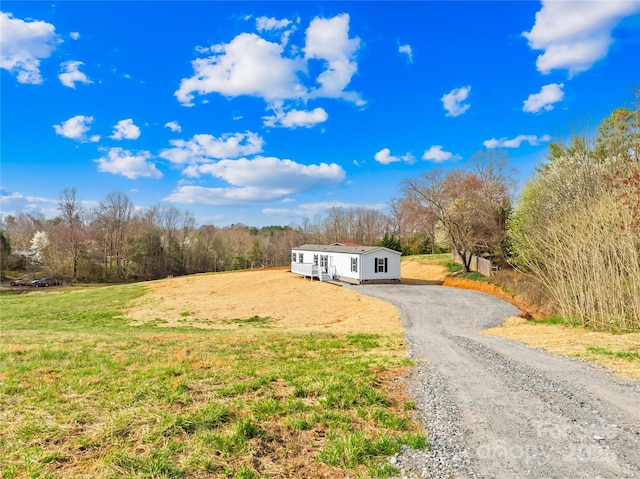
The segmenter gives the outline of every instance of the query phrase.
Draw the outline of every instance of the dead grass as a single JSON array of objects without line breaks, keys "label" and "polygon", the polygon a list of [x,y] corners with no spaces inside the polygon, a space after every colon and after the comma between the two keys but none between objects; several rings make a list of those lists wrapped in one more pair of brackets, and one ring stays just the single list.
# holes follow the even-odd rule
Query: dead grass
[{"label": "dead grass", "polygon": [[518,298],[533,316],[539,318],[543,318],[552,314],[552,302],[545,294],[543,285],[536,279],[531,276],[514,269],[505,268],[501,270],[491,279],[507,291],[517,292]]},{"label": "dead grass", "polygon": [[409,259],[403,261],[401,265],[401,280],[403,284],[442,284],[446,276],[446,270],[442,265],[430,264]]},{"label": "dead grass", "polygon": [[125,316],[141,324],[159,320],[166,326],[189,326],[218,329],[238,329],[243,327],[242,321],[233,321],[241,318],[255,318],[257,323],[261,318],[264,328],[276,328],[280,331],[319,332],[330,332],[338,334],[368,333],[377,334],[402,333],[400,314],[391,304],[324,282],[306,280],[283,270],[255,270],[236,273],[221,273],[172,278],[148,284],[148,293],[136,303],[134,307],[125,312]]},{"label": "dead grass", "polygon": [[590,330],[580,326],[567,326],[559,324],[547,324],[542,321],[551,315],[545,308],[527,301],[518,295],[506,292],[495,284],[447,276],[442,284],[448,286],[485,292],[511,303],[523,312],[520,317],[516,316],[507,319],[502,326],[484,331],[484,334],[503,337],[523,342],[532,347],[545,349],[558,354],[580,358],[600,364],[610,369],[613,375],[627,379],[640,380],[640,341],[640,333],[618,334]]},{"label": "dead grass", "polygon": [[[264,327],[281,330],[330,332],[340,334],[366,333],[381,334],[402,333],[399,312],[389,304],[351,290],[294,276],[285,269],[275,269],[230,273],[202,275],[176,278],[149,284],[149,292],[125,315],[141,324],[160,319],[168,326],[188,325],[206,328],[230,329],[243,327],[242,322],[233,322],[235,318],[264,318]],[[577,356],[607,366],[615,374],[622,377],[640,380],[640,361],[624,359],[611,355],[588,352],[601,348],[614,352],[626,351],[631,353],[640,351],[640,333],[620,335],[590,331],[583,328],[542,324],[511,317],[503,326],[489,330],[486,334],[505,337],[527,343],[531,346],[570,356]],[[543,319],[549,313],[514,294],[506,292],[494,284],[449,276],[445,267],[421,258],[403,257],[401,275],[403,284],[436,284],[484,292],[514,304],[527,318]]]},{"label": "dead grass", "polygon": [[548,315],[547,313],[536,306],[529,303],[520,297],[514,294],[505,291],[495,284],[452,276],[448,276],[444,280],[442,284],[446,286],[483,292],[499,298],[512,304],[525,313],[536,319],[542,319]]},{"label": "dead grass", "polygon": [[532,347],[545,349],[549,351],[567,356],[578,357],[607,367],[614,375],[627,379],[640,380],[640,345],[640,333],[618,334],[590,330],[580,326],[567,326],[559,324],[547,324],[542,321],[551,314],[547,310],[535,304],[529,303],[520,296],[506,292],[494,284],[447,276],[442,284],[448,286],[479,291],[490,294],[511,303],[523,311],[522,315],[508,318],[502,326],[483,331],[487,335],[503,337],[523,342]]},{"label": "dead grass", "polygon": [[[402,333],[401,320],[397,309],[385,302],[332,284],[297,277],[284,269],[275,269],[186,276],[148,283],[148,293],[136,303],[134,307],[125,312],[125,316],[141,324],[152,321],[159,321],[167,326],[189,326],[224,329],[240,328],[243,324],[232,321],[239,318],[264,318],[264,327],[272,327],[285,330],[333,332],[339,334],[363,333],[384,334]],[[441,284],[447,274],[443,266],[425,263],[424,261],[408,259],[402,262],[402,283],[407,284]]]},{"label": "dead grass", "polygon": [[[640,333],[633,333],[616,335],[605,332],[592,331],[581,327],[573,327],[561,325],[547,324],[536,321],[529,321],[523,318],[514,316],[507,319],[502,326],[485,330],[483,334],[507,338],[523,342],[530,346],[537,348],[542,348],[554,353],[581,358],[596,362],[609,368],[614,375],[627,379],[640,380]],[[625,359],[615,356],[625,356],[624,352],[631,359]]]}]

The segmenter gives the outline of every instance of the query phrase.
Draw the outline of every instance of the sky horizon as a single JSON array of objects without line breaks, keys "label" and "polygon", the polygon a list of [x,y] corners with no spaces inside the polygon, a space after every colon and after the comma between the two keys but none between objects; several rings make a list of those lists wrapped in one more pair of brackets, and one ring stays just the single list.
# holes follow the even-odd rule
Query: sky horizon
[{"label": "sky horizon", "polygon": [[136,207],[169,206],[193,212],[198,225],[293,225],[325,214],[332,207],[363,207],[388,212],[389,201],[400,195],[402,181],[433,169],[465,168],[474,153],[504,149],[509,155],[521,186],[543,160],[550,141],[565,141],[583,128],[595,128],[616,108],[631,105],[634,84],[640,86],[640,0],[625,1],[461,2],[203,2],[148,1],[94,2],[3,1],[1,8],[0,89],[0,213],[5,217],[22,212],[58,216],[58,200],[64,188],[74,188],[87,210],[98,205],[110,192],[124,192]]}]

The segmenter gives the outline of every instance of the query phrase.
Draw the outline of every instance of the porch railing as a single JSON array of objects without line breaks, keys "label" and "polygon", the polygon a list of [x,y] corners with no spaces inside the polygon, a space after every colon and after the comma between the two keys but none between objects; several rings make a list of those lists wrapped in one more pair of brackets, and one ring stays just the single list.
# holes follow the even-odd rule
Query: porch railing
[{"label": "porch railing", "polygon": [[333,266],[329,267],[326,272],[319,266],[312,263],[291,263],[291,272],[295,274],[304,275],[305,277],[316,278],[323,280],[323,274],[330,276],[332,280],[336,274],[336,268]]}]

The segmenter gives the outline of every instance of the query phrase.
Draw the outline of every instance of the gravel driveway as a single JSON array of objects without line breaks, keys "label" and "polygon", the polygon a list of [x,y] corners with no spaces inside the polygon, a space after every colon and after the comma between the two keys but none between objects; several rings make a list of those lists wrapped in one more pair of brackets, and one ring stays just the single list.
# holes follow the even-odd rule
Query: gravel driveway
[{"label": "gravel driveway", "polygon": [[507,317],[520,312],[512,305],[483,293],[439,286],[409,285],[369,285],[353,287],[359,292],[388,301],[400,309],[410,344],[410,356],[419,363],[410,388],[423,420],[430,451],[404,450],[389,460],[407,478],[613,478],[640,478],[640,383],[618,379],[601,369],[582,361],[551,354],[511,340],[481,335],[478,330],[499,325]]}]

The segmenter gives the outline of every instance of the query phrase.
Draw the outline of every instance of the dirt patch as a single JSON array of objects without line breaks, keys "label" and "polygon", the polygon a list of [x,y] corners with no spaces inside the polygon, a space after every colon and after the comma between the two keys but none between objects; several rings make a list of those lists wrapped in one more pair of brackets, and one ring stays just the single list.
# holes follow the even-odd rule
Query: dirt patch
[{"label": "dirt patch", "polygon": [[559,354],[578,357],[599,363],[610,369],[616,376],[628,379],[640,380],[640,333],[635,333],[615,335],[610,333],[593,331],[578,327],[570,327],[559,325],[550,325],[513,316],[507,319],[502,326],[485,330],[483,334],[507,338],[523,342],[530,346],[547,350]]}]

